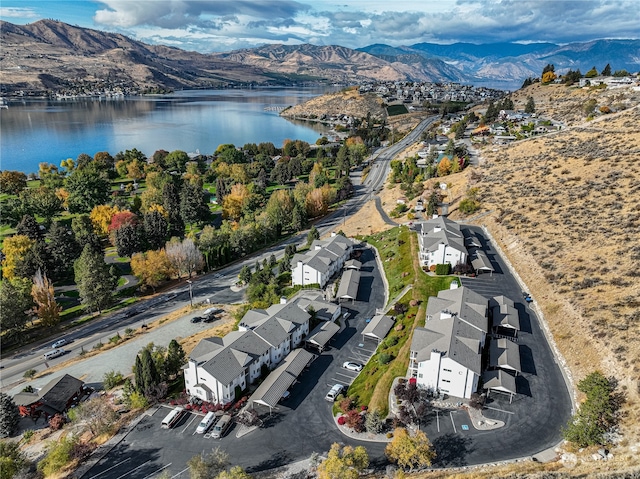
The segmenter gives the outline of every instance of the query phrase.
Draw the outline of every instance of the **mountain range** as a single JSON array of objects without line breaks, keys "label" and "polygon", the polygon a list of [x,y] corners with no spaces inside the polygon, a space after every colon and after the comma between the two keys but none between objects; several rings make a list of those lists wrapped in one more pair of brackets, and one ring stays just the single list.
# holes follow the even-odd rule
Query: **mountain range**
[{"label": "mountain range", "polygon": [[149,45],[118,34],[83,28],[52,20],[42,20],[26,25],[16,25],[0,20],[0,40],[3,46],[0,61],[0,82],[3,95],[21,91],[25,94],[36,94],[110,88],[116,87],[126,91],[159,91],[163,90],[255,85],[282,85],[313,81],[355,84],[370,81],[417,81],[474,83],[489,82],[517,85],[529,76],[538,77],[546,64],[553,63],[557,72],[579,69],[584,73],[592,67],[602,70],[608,62],[614,70],[626,69],[631,72],[640,71],[640,40],[602,40],[564,45],[545,43],[522,44],[514,43],[475,44],[457,43],[448,45],[425,43],[397,47],[377,44],[354,50],[341,46],[289,45],[275,44],[223,53],[202,54],[159,45]]}]

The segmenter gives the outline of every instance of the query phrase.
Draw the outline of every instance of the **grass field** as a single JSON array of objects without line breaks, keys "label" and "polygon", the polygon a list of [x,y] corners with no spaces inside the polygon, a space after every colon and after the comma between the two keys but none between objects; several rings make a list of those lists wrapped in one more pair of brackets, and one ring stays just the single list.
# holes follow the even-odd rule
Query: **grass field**
[{"label": "grass field", "polygon": [[452,281],[457,281],[457,278],[449,276],[432,276],[423,272],[419,265],[416,234],[406,227],[402,226],[363,238],[370,244],[376,247],[383,263],[384,273],[389,284],[391,300],[409,284],[414,287],[395,303],[406,306],[406,313],[396,313],[393,308],[387,313],[395,316],[396,326],[378,347],[375,353],[349,388],[348,395],[355,399],[359,406],[366,405],[372,410],[378,410],[384,415],[388,414],[388,398],[394,378],[406,375],[409,362],[411,340],[413,331],[416,327],[424,325],[426,306],[428,297],[437,295],[438,291],[449,288]]}]

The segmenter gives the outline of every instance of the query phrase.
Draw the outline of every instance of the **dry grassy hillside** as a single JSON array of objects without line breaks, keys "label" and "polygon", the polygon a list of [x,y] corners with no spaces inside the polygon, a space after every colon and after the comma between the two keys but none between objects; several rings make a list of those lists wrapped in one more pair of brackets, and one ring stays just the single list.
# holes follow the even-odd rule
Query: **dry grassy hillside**
[{"label": "dry grassy hillside", "polygon": [[[547,320],[576,381],[596,369],[616,377],[628,397],[621,429],[620,454],[635,459],[640,438],[640,279],[640,107],[636,106],[617,114],[603,116],[591,122],[576,122],[573,110],[595,92],[552,87],[536,97],[539,106],[544,98],[555,104],[554,117],[575,124],[559,133],[520,142],[502,148],[490,147],[482,152],[480,188],[483,206],[489,213],[478,220],[489,228],[533,293]],[[599,104],[616,99],[620,102],[629,102],[620,92],[612,91],[596,97]],[[520,93],[525,99],[531,91]],[[536,85],[534,89],[542,91],[544,87]]]},{"label": "dry grassy hillside", "polygon": [[330,116],[347,115],[357,118],[365,118],[370,111],[372,118],[384,119],[387,115],[385,109],[382,105],[382,100],[373,94],[360,95],[357,89],[348,89],[342,91],[313,98],[301,104],[292,107],[282,112],[282,116],[286,117],[319,118],[324,115]]}]

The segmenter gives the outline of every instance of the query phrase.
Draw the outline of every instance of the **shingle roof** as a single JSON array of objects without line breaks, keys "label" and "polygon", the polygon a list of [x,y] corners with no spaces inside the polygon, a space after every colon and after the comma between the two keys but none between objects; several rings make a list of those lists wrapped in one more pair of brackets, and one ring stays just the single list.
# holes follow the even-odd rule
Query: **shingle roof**
[{"label": "shingle roof", "polygon": [[484,388],[497,390],[514,394],[517,393],[515,378],[509,374],[501,370],[497,370],[495,371],[486,371],[483,375],[483,380]]},{"label": "shingle roof", "polygon": [[229,348],[225,348],[219,352],[211,359],[204,363],[201,367],[218,381],[222,384],[230,384],[235,379],[244,374],[244,370],[250,361],[250,356],[245,353],[239,353]]},{"label": "shingle roof", "polygon": [[324,321],[315,328],[309,335],[306,340],[320,347],[324,347],[335,334],[339,331],[340,327],[333,322],[329,321]]},{"label": "shingle roof", "polygon": [[288,339],[289,335],[296,327],[292,322],[272,317],[253,329],[253,332],[273,347],[277,347]]},{"label": "shingle roof", "polygon": [[373,337],[379,340],[383,340],[394,325],[395,324],[394,320],[391,316],[385,315],[375,315],[371,320],[365,327],[362,333],[363,335]]},{"label": "shingle roof", "polygon": [[200,362],[208,360],[220,350],[224,347],[221,337],[211,337],[209,338],[205,338],[200,341],[192,351],[190,354],[190,359]]},{"label": "shingle roof", "polygon": [[471,263],[473,267],[476,271],[495,271],[490,261],[483,250],[474,248],[469,250],[469,252],[471,259]]},{"label": "shingle roof", "polygon": [[435,319],[439,319],[443,314],[454,314],[461,319],[482,331],[488,332],[487,307],[488,303],[487,299],[464,286],[459,288],[439,291],[437,298],[430,297],[428,301],[426,315]]},{"label": "shingle roof", "polygon": [[304,349],[296,349],[289,354],[284,360],[282,364],[272,371],[251,396],[249,401],[261,403],[270,407],[275,407],[285,391],[294,383],[299,375],[306,366],[312,361],[315,356]]},{"label": "shingle roof", "polygon": [[521,371],[521,362],[519,348],[518,344],[502,337],[498,339],[492,339],[489,352],[489,365],[493,367],[513,370],[519,372]]},{"label": "shingle roof", "polygon": [[[437,251],[439,243],[443,243],[460,251],[467,252],[464,242],[464,237],[461,231],[459,224],[445,217],[440,216],[422,223],[421,235],[419,235],[420,248],[424,251]],[[434,230],[439,229],[439,231]]]},{"label": "shingle roof", "polygon": [[342,275],[340,283],[337,294],[337,298],[356,299],[359,287],[360,279],[360,272],[356,270],[350,269],[345,271]]},{"label": "shingle roof", "polygon": [[68,402],[72,397],[78,393],[83,386],[84,382],[70,375],[66,374],[65,375],[51,380],[35,393],[19,393],[14,398],[16,405],[21,405],[26,406],[35,402],[40,401],[45,405],[58,412],[64,412]]}]

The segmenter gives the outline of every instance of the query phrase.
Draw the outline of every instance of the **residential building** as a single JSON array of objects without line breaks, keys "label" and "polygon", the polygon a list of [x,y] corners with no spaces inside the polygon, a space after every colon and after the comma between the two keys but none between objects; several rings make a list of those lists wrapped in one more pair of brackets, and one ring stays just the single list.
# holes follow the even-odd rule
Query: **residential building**
[{"label": "residential building", "polygon": [[225,404],[234,401],[236,394],[236,389],[245,390],[261,376],[265,367],[271,370],[278,366],[291,351],[300,346],[309,332],[311,315],[309,311],[313,308],[314,314],[318,317],[329,320],[337,318],[341,311],[340,306],[322,300],[319,292],[302,291],[289,301],[273,305],[266,309],[254,309],[247,312],[240,322],[238,331],[234,331],[223,337],[215,337],[203,339],[190,354],[188,363],[184,367],[186,389],[191,396],[210,402]]},{"label": "residential building", "polygon": [[439,264],[450,264],[453,268],[457,263],[464,264],[467,260],[467,249],[465,246],[465,240],[459,224],[443,216],[439,216],[423,223],[421,232],[418,236],[420,249],[419,253],[419,257],[421,264],[428,267]]},{"label": "residential building", "polygon": [[462,398],[469,398],[477,390],[482,371],[481,355],[489,329],[488,318],[488,300],[466,287],[440,291],[437,297],[428,298],[426,325],[415,329],[410,351],[409,376],[416,379],[417,385],[428,390]]},{"label": "residential building", "polygon": [[292,259],[292,285],[302,285],[319,284],[322,289],[325,286],[331,277],[341,270],[344,264],[349,258],[354,246],[354,242],[350,239],[334,233],[331,237],[325,240],[315,240],[312,244],[310,250],[304,253],[296,254]]}]

